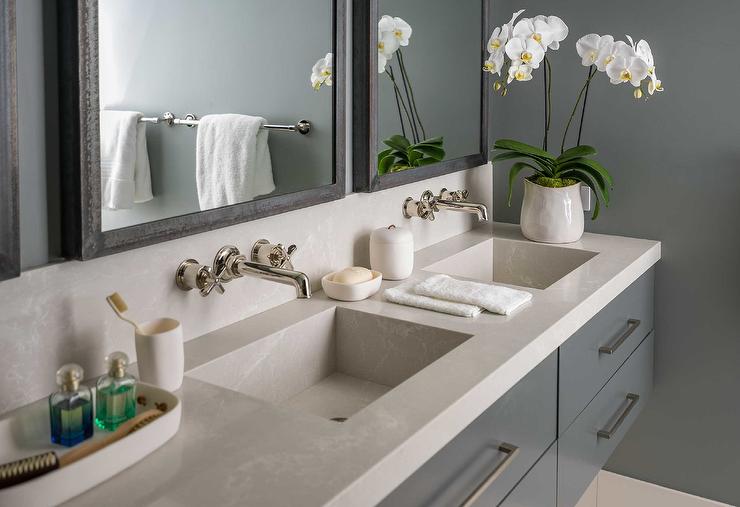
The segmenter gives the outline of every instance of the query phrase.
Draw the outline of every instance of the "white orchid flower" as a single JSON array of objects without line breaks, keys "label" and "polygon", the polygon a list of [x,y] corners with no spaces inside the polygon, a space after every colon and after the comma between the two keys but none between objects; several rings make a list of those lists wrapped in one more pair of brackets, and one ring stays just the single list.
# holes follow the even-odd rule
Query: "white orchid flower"
[{"label": "white orchid flower", "polygon": [[327,53],[325,57],[318,60],[313,66],[311,76],[311,85],[317,92],[324,83],[328,86],[333,86],[333,53]]},{"label": "white orchid flower", "polygon": [[400,46],[408,46],[410,38],[412,34],[412,28],[406,21],[399,17],[394,17],[393,20],[395,25],[393,31],[393,35],[398,41]]},{"label": "white orchid flower", "polygon": [[606,67],[606,72],[609,77],[612,84],[620,84],[624,82],[629,82],[635,87],[639,87],[642,80],[646,78],[648,74],[648,67],[644,60],[636,56],[631,56],[617,55]]},{"label": "white orchid flower", "polygon": [[378,52],[378,74],[381,74],[385,72],[388,59],[382,53]]},{"label": "white orchid flower", "polygon": [[487,44],[487,49],[490,54],[503,54],[505,46],[509,39],[510,33],[508,25],[504,25],[494,29],[490,38]]},{"label": "white orchid flower", "polygon": [[648,66],[648,76],[650,79],[650,83],[648,83],[648,92],[651,96],[657,91],[663,91],[662,83],[657,76],[654,59],[649,43],[644,40],[640,40],[635,47],[635,50],[638,57],[645,61]]},{"label": "white orchid flower", "polygon": [[505,25],[504,26],[508,27],[508,32],[510,38],[513,31],[514,23],[519,16],[525,11],[525,9],[521,9],[521,10],[514,12],[509,22]]},{"label": "white orchid flower", "polygon": [[636,57],[636,54],[633,48],[629,45],[622,41],[614,41],[612,36],[608,35],[603,37],[596,63],[597,69],[602,72],[605,72],[608,65],[617,57],[622,56],[628,59]]},{"label": "white orchid flower", "polygon": [[569,29],[562,19],[553,15],[549,15],[545,20],[550,28],[554,40],[548,45],[549,49],[558,50],[561,42],[566,39],[569,33]]},{"label": "white orchid flower", "polygon": [[522,64],[529,66],[533,69],[537,69],[544,58],[545,52],[541,45],[535,40],[531,38],[527,39],[520,37],[515,37],[508,41],[505,47],[506,54],[512,61],[512,66]]},{"label": "white orchid flower", "polygon": [[542,48],[544,52],[554,39],[552,31],[547,23],[544,19],[532,19],[526,18],[517,22],[513,30],[513,37],[518,37],[526,39],[531,39],[538,43]]},{"label": "white orchid flower", "polygon": [[483,65],[483,70],[492,74],[496,74],[500,76],[504,63],[504,54],[502,51],[497,53],[492,53],[485,61]]},{"label": "white orchid flower", "polygon": [[532,66],[523,63],[519,63],[515,64],[512,61],[512,65],[509,67],[508,74],[507,83],[511,83],[513,80],[520,81],[528,81],[532,79]]},{"label": "white orchid flower", "polygon": [[597,34],[593,33],[581,37],[576,43],[576,49],[578,54],[582,59],[582,65],[589,67],[595,64],[598,58],[602,39],[607,36],[602,37]]}]

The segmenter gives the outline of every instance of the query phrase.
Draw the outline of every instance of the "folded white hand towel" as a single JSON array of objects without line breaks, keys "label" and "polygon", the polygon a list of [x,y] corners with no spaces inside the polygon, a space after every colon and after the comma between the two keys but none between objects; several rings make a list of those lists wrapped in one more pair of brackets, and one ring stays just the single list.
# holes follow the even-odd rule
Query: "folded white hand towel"
[{"label": "folded white hand towel", "polygon": [[110,209],[131,209],[133,204],[152,200],[151,178],[146,139],[146,124],[138,122],[143,113],[131,111],[104,111],[100,114],[101,142],[101,181],[102,207]]},{"label": "folded white hand towel", "polygon": [[465,317],[474,317],[480,314],[482,310],[477,306],[431,298],[416,294],[414,291],[414,286],[417,282],[407,282],[407,283],[391,288],[385,290],[383,295],[385,299],[391,302],[407,306],[415,307],[448,314]]},{"label": "folded white hand towel", "polygon": [[431,297],[459,303],[479,306],[493,313],[504,315],[509,315],[521,306],[530,301],[532,297],[531,293],[506,287],[469,281],[458,280],[443,274],[435,275],[416,285],[414,290],[417,295]]},{"label": "folded white hand towel", "polygon": [[265,118],[234,114],[205,115],[199,122],[196,147],[196,173],[198,197],[201,211],[249,201],[260,195],[267,194],[275,190],[270,154],[268,146],[268,131],[260,127],[266,123]]}]

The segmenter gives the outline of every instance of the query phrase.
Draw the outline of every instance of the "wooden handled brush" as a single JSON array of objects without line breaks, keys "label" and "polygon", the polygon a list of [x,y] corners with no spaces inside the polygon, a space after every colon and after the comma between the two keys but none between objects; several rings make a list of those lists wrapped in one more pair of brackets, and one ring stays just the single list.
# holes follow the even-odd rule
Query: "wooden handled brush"
[{"label": "wooden handled brush", "polygon": [[124,313],[128,310],[128,306],[122,296],[116,292],[106,297],[106,300],[111,307],[119,318],[133,325],[136,331],[139,332],[139,327],[137,323],[131,319],[125,316]]},{"label": "wooden handled brush", "polygon": [[56,452],[52,451],[0,465],[0,489],[18,484],[71,464],[84,458],[138,430],[160,417],[164,412],[157,409],[152,409],[141,413],[120,425],[114,432],[102,439],[83,443],[60,456]]}]

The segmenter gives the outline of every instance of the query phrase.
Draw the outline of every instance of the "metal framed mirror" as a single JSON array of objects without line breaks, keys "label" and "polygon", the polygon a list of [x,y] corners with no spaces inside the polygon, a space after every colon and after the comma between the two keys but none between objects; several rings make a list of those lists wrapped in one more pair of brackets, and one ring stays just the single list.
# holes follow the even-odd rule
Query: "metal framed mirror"
[{"label": "metal framed mirror", "polygon": [[482,71],[482,63],[486,58],[486,36],[490,33],[489,0],[372,0],[356,3],[353,8],[353,185],[355,191],[372,192],[485,164],[488,159],[488,73]]},{"label": "metal framed mirror", "polygon": [[18,182],[19,174],[17,132],[16,56],[16,31],[15,0],[0,0],[2,15],[0,23],[0,281],[19,276],[20,272],[20,256]]},{"label": "metal framed mirror", "polygon": [[60,103],[64,244],[65,255],[83,260],[269,216],[341,198],[345,193],[345,2],[341,0],[292,0],[278,3],[271,0],[72,0],[59,3]]}]

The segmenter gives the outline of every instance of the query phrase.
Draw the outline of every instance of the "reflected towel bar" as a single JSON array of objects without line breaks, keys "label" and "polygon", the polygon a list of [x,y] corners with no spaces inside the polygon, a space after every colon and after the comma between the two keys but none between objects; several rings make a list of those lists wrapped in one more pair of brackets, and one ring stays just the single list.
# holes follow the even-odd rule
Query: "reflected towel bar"
[{"label": "reflected towel bar", "polygon": [[[156,124],[165,123],[170,126],[179,125],[190,127],[196,127],[200,122],[194,114],[188,114],[183,118],[177,118],[172,112],[165,112],[162,117],[144,117],[140,118],[139,122]],[[301,120],[294,125],[280,125],[264,124],[263,128],[271,130],[297,132],[303,135],[309,134],[311,127],[311,123],[307,120]]]}]

